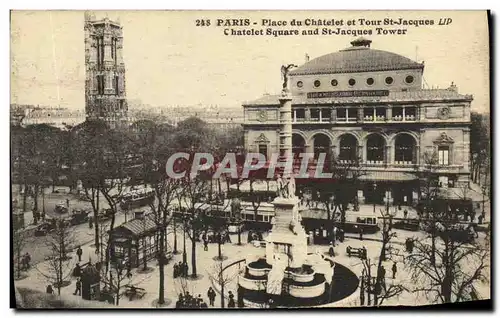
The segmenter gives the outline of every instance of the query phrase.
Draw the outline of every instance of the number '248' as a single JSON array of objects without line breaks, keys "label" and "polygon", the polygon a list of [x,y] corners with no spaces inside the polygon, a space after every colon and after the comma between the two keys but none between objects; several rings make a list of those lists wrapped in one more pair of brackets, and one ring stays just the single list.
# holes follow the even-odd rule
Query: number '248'
[{"label": "number '248'", "polygon": [[211,24],[210,20],[209,19],[205,20],[201,19],[197,19],[196,22],[196,26],[210,26]]}]

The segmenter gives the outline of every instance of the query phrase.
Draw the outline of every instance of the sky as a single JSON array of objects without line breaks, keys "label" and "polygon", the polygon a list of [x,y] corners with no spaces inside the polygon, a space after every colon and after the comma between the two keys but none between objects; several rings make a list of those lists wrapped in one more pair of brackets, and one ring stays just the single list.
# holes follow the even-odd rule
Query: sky
[{"label": "sky", "polygon": [[[372,41],[372,48],[393,52],[421,62],[425,60],[424,79],[430,87],[448,88],[452,81],[457,85],[460,93],[473,95],[472,111],[489,112],[489,50],[487,16],[485,11],[274,11],[95,11],[97,18],[106,16],[114,20],[118,19],[123,27],[124,41],[123,55],[126,68],[126,89],[128,98],[156,107],[203,105],[215,105],[238,108],[245,101],[256,99],[266,93],[274,94],[281,90],[281,65],[292,63],[300,65],[304,63],[306,53],[313,58],[349,47],[351,41],[357,37],[352,35],[289,36],[285,37],[255,36],[224,36],[224,27],[215,27],[216,19],[248,19],[259,24],[245,28],[261,29],[261,19],[284,20],[324,19],[347,20],[356,19],[357,24],[350,29],[368,29],[372,27],[359,26],[359,18],[372,20],[388,18],[419,19],[435,19],[434,26],[407,27],[407,35],[366,35]],[[84,11],[13,11],[11,15],[11,103],[32,104],[67,107],[73,109],[84,109],[84,88],[85,76],[84,53]],[[212,25],[205,27],[196,26],[196,19],[210,19]],[[451,18],[453,23],[446,25],[437,25],[439,18]],[[285,30],[288,26],[274,28]]]}]

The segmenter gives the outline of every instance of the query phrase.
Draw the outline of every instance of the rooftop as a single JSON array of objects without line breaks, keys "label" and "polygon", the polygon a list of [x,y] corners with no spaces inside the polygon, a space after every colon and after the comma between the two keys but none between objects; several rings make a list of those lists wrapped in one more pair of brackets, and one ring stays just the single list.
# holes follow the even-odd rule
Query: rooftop
[{"label": "rooftop", "polygon": [[[364,103],[397,102],[418,101],[422,102],[429,101],[434,101],[457,100],[472,101],[472,95],[462,95],[451,89],[422,89],[424,90],[408,91],[389,91],[387,96],[365,96],[341,97],[319,98],[309,98],[305,95],[301,95],[293,96],[292,105],[328,104]],[[279,99],[282,95],[265,95],[256,100],[243,103],[243,106],[272,106],[279,105]]]},{"label": "rooftop", "polygon": [[375,50],[370,48],[372,41],[363,38],[359,38],[351,42],[351,47],[335,52],[324,55],[314,59],[291,71],[290,76],[299,75],[326,74],[341,73],[367,72],[410,69],[424,69],[424,63],[418,63],[408,58],[398,54],[381,50]]}]

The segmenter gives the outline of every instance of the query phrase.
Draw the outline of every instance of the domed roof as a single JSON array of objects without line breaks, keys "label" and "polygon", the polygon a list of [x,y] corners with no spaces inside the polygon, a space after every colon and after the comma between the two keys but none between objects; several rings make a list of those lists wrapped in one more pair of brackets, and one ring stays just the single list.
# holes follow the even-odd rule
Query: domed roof
[{"label": "domed roof", "polygon": [[370,49],[370,40],[360,38],[351,42],[352,47],[318,57],[304,64],[298,68],[291,71],[289,75],[302,75],[319,74],[342,73],[367,72],[392,70],[415,69],[423,69],[424,65],[416,62],[403,56],[390,52],[379,50]]}]

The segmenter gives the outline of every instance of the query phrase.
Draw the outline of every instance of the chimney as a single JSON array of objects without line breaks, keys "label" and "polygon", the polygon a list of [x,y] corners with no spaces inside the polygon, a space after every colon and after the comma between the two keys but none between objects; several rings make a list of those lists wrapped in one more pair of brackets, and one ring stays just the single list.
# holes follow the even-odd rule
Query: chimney
[{"label": "chimney", "polygon": [[144,218],[144,213],[145,215],[144,211],[137,211],[139,212],[135,212],[135,216],[134,218],[139,220],[143,220]]}]

